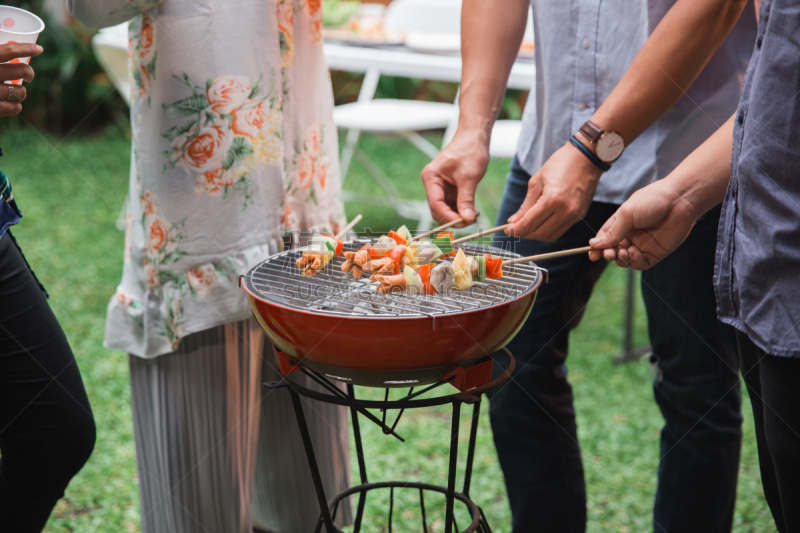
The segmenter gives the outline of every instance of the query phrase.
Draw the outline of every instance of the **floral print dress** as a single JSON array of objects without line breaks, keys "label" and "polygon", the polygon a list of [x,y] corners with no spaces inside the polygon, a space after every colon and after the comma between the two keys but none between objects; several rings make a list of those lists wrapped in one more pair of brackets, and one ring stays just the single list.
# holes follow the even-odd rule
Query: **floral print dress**
[{"label": "floral print dress", "polygon": [[238,288],[238,276],[259,261],[280,250],[284,231],[316,229],[336,232],[343,221],[336,130],[332,120],[332,92],[321,41],[321,0],[171,0],[135,2],[123,0],[68,0],[71,14],[88,26],[98,28],[130,20],[129,64],[133,89],[131,109],[133,136],[130,194],[122,281],[108,307],[105,346],[147,358],[175,351],[184,336],[251,316],[244,293]]}]

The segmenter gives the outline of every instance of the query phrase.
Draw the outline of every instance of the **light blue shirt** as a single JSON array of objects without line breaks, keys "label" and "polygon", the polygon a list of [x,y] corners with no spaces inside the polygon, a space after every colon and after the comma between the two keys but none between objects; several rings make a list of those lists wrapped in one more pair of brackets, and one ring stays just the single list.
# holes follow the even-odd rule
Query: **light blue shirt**
[{"label": "light blue shirt", "polygon": [[[647,38],[676,0],[531,0],[534,24],[536,80],[525,109],[517,156],[522,168],[532,174],[588,120],[617,84]],[[635,191],[667,175],[736,111],[743,77],[752,51],[757,29],[754,8],[749,3],[734,29],[689,90],[662,118],[626,148],[620,159],[601,177],[594,200],[621,204]]]}]

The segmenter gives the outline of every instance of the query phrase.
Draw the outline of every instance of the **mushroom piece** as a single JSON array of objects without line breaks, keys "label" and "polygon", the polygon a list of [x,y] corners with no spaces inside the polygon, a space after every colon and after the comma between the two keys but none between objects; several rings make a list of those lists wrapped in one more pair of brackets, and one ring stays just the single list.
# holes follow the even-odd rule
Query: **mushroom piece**
[{"label": "mushroom piece", "polygon": [[452,263],[446,261],[437,265],[431,270],[430,279],[430,283],[436,292],[446,294],[455,286],[455,271]]},{"label": "mushroom piece", "polygon": [[382,257],[388,254],[388,252],[397,247],[397,243],[393,239],[385,235],[380,237],[376,243],[372,246],[375,251]]},{"label": "mushroom piece", "polygon": [[469,257],[470,263],[470,271],[472,278],[472,279],[476,279],[478,277],[479,271],[479,266],[477,260],[473,257]]}]

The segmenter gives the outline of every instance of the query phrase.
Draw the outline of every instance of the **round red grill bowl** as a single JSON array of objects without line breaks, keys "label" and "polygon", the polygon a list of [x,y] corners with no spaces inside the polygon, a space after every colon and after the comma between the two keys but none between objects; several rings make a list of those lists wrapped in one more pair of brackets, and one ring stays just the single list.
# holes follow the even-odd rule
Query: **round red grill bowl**
[{"label": "round red grill bowl", "polygon": [[[531,311],[542,277],[540,270],[530,263],[514,265],[501,279],[477,283],[468,291],[454,291],[450,297],[432,296],[379,295],[367,278],[356,280],[341,271],[342,258],[337,257],[321,272],[312,277],[303,276],[295,266],[300,250],[291,250],[274,255],[253,268],[240,279],[255,316],[276,348],[293,361],[334,379],[358,385],[382,387],[404,387],[435,382],[461,367],[469,367],[506,345],[522,326]],[[510,259],[518,255],[487,246],[467,244],[462,247],[469,256],[487,252]],[[345,250],[358,250],[367,239],[345,244]]]}]

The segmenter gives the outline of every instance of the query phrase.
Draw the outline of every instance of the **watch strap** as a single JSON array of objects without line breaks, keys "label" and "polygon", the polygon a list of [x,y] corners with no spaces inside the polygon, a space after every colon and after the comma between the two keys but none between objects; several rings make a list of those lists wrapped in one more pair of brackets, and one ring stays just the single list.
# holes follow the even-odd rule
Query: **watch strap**
[{"label": "watch strap", "polygon": [[601,128],[590,121],[588,121],[583,124],[579,130],[579,132],[585,136],[592,144],[595,144],[605,131]]},{"label": "watch strap", "polygon": [[573,135],[570,139],[570,143],[572,144],[582,152],[592,163],[603,171],[608,171],[611,167],[606,163],[601,160],[590,150],[583,144]]}]

